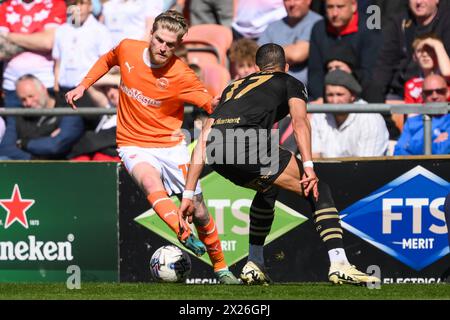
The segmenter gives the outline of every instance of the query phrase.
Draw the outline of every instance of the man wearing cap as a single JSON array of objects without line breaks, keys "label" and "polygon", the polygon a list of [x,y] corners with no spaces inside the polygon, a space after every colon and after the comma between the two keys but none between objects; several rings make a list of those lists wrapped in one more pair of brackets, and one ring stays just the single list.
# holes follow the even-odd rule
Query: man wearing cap
[{"label": "man wearing cap", "polygon": [[[311,125],[312,129],[312,147],[313,157],[321,157],[325,158],[336,157],[352,157],[383,156],[387,152],[389,135],[384,119],[380,114],[346,113],[328,113],[324,114],[314,114]],[[360,85],[356,79],[350,74],[338,69],[328,73],[325,78],[325,99],[327,103],[334,104],[348,104],[355,103],[359,104],[366,103],[362,100],[357,100],[362,90]]]}]

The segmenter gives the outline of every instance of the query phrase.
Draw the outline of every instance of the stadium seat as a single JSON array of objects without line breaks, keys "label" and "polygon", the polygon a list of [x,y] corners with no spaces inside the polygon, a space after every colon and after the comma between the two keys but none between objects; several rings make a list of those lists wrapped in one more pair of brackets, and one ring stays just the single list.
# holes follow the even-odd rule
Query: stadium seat
[{"label": "stadium seat", "polygon": [[218,63],[224,67],[228,67],[227,52],[231,45],[232,41],[232,33],[230,28],[221,25],[213,24],[205,24],[201,25],[191,26],[184,40],[184,43],[188,51],[188,57],[190,62],[195,63],[203,67],[203,65],[213,62]]},{"label": "stadium seat", "polygon": [[205,85],[208,90],[213,96],[220,95],[225,87],[229,84],[231,79],[230,74],[226,68],[218,64],[206,64],[201,67],[203,81]]}]

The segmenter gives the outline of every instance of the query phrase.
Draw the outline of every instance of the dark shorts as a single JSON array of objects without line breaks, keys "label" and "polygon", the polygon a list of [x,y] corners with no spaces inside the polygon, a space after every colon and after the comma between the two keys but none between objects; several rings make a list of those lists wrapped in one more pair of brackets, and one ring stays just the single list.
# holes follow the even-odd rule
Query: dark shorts
[{"label": "dark shorts", "polygon": [[261,163],[251,164],[246,163],[242,164],[228,163],[223,164],[213,163],[210,164],[211,168],[224,177],[231,181],[235,184],[244,187],[250,188],[259,191],[263,191],[269,188],[285,169],[287,166],[293,154],[289,151],[280,147],[278,150],[278,157],[276,157],[277,161],[274,161],[270,166]]}]

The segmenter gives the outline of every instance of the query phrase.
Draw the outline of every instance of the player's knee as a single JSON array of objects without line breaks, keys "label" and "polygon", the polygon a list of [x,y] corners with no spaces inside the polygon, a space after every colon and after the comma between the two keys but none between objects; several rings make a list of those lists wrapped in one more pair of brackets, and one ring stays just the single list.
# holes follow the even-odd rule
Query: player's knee
[{"label": "player's knee", "polygon": [[317,202],[315,203],[316,207],[316,210],[331,208],[335,207],[334,201],[331,192],[329,185],[325,182],[321,180],[319,180],[318,184],[319,198]]},{"label": "player's knee", "polygon": [[161,185],[162,184],[155,179],[155,178],[150,175],[146,175],[142,177],[140,183],[141,187],[145,192],[146,194],[150,194],[160,190],[162,189]]}]

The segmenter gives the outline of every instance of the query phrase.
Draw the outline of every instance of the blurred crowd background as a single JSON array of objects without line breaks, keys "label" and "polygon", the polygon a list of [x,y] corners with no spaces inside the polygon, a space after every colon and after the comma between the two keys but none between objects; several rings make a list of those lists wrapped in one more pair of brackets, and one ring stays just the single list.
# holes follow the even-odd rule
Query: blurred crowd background
[{"label": "blurred crowd background", "polygon": [[[273,42],[283,46],[290,69],[289,73],[307,85],[311,104],[354,104],[361,108],[370,103],[404,104],[409,103],[448,102],[450,77],[450,0],[101,0],[7,0],[0,3],[0,63],[2,67],[1,108],[45,108],[68,107],[64,100],[64,94],[78,85],[94,62],[126,37],[148,41],[154,18],[163,11],[173,9],[182,12],[191,27],[176,55],[193,69],[212,95],[218,95],[230,82],[255,72],[255,54],[260,45]],[[75,161],[119,161],[115,148],[115,116],[67,116],[13,117],[0,118],[0,160],[69,159]],[[423,124],[421,115],[384,115],[373,113],[325,113],[310,115],[314,158],[321,158],[423,154]],[[78,103],[79,107],[112,108],[118,105],[120,75],[117,70],[111,70]],[[432,116],[432,154],[450,154],[450,117],[446,114]],[[280,143],[295,153],[297,149],[289,116],[275,125],[280,131]],[[183,126],[193,138],[197,136],[207,115],[192,106],[193,111],[187,115]]]}]

